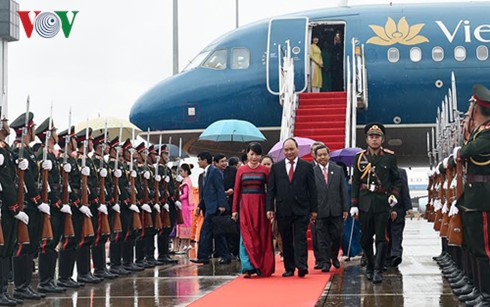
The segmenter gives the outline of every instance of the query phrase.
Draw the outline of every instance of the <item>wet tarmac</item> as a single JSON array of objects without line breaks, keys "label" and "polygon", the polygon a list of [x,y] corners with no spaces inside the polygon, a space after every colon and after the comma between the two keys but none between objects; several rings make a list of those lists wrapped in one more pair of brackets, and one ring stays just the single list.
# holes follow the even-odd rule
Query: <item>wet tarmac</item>
[{"label": "wet tarmac", "polygon": [[367,280],[364,275],[365,269],[361,268],[359,259],[344,263],[344,268],[342,274],[334,275],[324,292],[323,297],[318,301],[317,306],[389,306],[398,307],[407,306],[411,307],[436,306],[462,306],[454,295],[447,281],[442,277],[441,272],[436,262],[432,260],[432,256],[440,254],[440,239],[432,228],[433,224],[421,219],[422,220],[407,220],[404,235],[403,245],[404,249],[403,261],[398,268],[389,268],[383,275],[384,281],[380,284],[375,285]]},{"label": "wet tarmac", "polygon": [[[463,306],[452,293],[448,283],[442,278],[439,268],[431,257],[440,253],[440,240],[432,229],[432,225],[423,220],[406,221],[403,263],[396,269],[391,268],[383,274],[385,280],[379,285],[374,285],[364,278],[364,268],[360,268],[358,259],[343,263],[344,267],[340,274],[335,274],[326,287],[323,295],[319,300],[316,306]],[[62,294],[50,295],[41,301],[26,301],[23,306],[115,306],[119,307],[176,306],[184,306],[237,277],[241,265],[237,260],[228,265],[219,265],[216,258],[210,265],[203,266],[190,263],[187,256],[173,256],[180,261],[176,266],[165,265],[150,269],[111,281],[106,281],[94,286],[88,285],[76,291],[69,290]],[[195,250],[191,250],[189,257],[195,257]],[[33,286],[38,282],[34,275]]]}]

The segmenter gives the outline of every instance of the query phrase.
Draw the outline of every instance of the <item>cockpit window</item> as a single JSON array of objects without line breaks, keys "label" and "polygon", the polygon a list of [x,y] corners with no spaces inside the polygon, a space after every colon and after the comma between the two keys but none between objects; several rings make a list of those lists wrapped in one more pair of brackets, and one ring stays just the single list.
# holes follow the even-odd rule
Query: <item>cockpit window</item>
[{"label": "cockpit window", "polygon": [[246,69],[249,67],[250,61],[250,51],[246,48],[233,48],[232,51],[232,57],[231,68],[234,69]]},{"label": "cockpit window", "polygon": [[209,55],[210,51],[204,51],[197,55],[197,56],[182,70],[185,71],[191,70],[199,66],[208,55]]},{"label": "cockpit window", "polygon": [[217,50],[212,53],[202,65],[202,67],[207,68],[222,70],[226,69],[227,65],[227,52],[226,48],[221,50]]}]

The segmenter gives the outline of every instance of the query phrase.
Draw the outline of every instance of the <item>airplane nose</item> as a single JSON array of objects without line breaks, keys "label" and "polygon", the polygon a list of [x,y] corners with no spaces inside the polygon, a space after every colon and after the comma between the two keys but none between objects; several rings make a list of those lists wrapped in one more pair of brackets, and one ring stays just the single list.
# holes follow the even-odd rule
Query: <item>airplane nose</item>
[{"label": "airplane nose", "polygon": [[152,130],[166,130],[178,128],[178,124],[182,123],[183,112],[182,99],[185,99],[184,95],[185,89],[181,86],[186,83],[181,74],[163,80],[150,89],[139,97],[132,107],[130,113],[130,121],[141,129],[146,131],[149,127]]}]

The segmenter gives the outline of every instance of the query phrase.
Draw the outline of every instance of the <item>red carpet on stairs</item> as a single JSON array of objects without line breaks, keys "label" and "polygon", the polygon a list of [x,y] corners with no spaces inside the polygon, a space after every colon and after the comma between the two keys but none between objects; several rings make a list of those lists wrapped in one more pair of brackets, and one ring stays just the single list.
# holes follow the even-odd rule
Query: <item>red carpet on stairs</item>
[{"label": "red carpet on stairs", "polygon": [[255,306],[314,306],[317,302],[330,279],[333,273],[323,273],[319,270],[314,270],[314,259],[313,252],[309,251],[308,259],[309,273],[305,278],[301,278],[297,277],[297,270],[295,276],[286,278],[280,277],[284,271],[283,263],[277,255],[276,259],[276,271],[272,277],[263,278],[253,277],[250,279],[246,279],[240,276],[188,305],[196,307],[203,306],[244,306],[248,307]]},{"label": "red carpet on stairs", "polygon": [[345,136],[345,130],[346,92],[322,92],[320,93],[303,93],[299,95],[299,106],[296,112],[296,117],[294,129],[294,136],[305,137],[324,142],[332,151],[338,149],[344,148]]}]

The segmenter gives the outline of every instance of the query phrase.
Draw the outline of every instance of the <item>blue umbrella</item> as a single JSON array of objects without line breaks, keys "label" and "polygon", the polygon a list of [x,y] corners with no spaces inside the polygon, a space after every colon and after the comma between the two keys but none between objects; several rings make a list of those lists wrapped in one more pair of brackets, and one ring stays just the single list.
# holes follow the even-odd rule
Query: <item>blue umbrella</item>
[{"label": "blue umbrella", "polygon": [[233,142],[241,142],[262,141],[266,140],[265,136],[261,133],[259,129],[249,122],[241,120],[221,120],[215,122],[206,128],[203,132],[199,137],[199,141],[205,140],[207,141],[224,142],[228,141]]},{"label": "blue umbrella", "polygon": [[330,154],[330,160],[334,162],[341,162],[345,164],[348,167],[352,166],[356,154],[362,150],[363,149],[357,147],[355,148],[345,148],[333,151]]},{"label": "blue umbrella", "polygon": [[[179,146],[172,144],[162,144],[167,146],[167,150],[169,151],[169,159],[173,161],[174,160],[176,160],[179,156]],[[189,158],[189,155],[183,150],[181,150],[181,157],[182,159]],[[156,144],[157,145],[154,145],[156,152],[158,152],[160,145]]]}]

